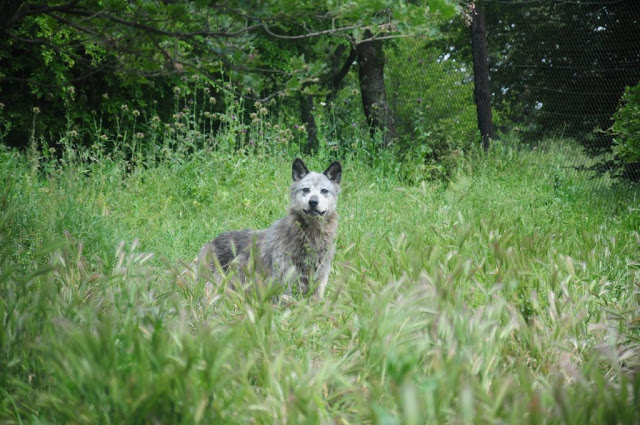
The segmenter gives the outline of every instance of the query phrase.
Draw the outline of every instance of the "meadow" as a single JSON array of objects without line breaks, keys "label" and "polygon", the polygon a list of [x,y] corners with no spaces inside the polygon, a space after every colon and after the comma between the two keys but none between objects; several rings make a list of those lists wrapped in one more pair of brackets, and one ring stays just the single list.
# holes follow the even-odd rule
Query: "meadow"
[{"label": "meadow", "polygon": [[[449,181],[406,181],[390,159],[374,162],[356,154],[344,157],[338,248],[325,299],[300,296],[277,303],[262,294],[247,295],[220,288],[208,297],[201,282],[178,283],[177,276],[205,243],[222,230],[265,227],[286,213],[292,155],[200,149],[145,166],[113,156],[90,162],[70,149],[54,162],[0,148],[0,423],[299,424],[629,424],[640,423],[640,189],[576,170],[566,164],[590,161],[576,148],[561,140],[543,142],[536,148],[524,148],[507,139],[464,159],[464,165]],[[325,169],[332,152],[304,159],[312,169]]]}]

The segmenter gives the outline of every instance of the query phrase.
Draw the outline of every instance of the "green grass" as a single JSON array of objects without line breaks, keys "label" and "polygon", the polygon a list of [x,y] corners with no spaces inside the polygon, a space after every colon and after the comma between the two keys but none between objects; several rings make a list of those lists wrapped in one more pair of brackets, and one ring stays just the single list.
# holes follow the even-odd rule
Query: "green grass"
[{"label": "green grass", "polygon": [[[407,186],[392,172],[393,164],[373,169],[357,159],[345,159],[338,250],[325,300],[296,298],[280,304],[223,290],[207,297],[201,281],[181,288],[174,277],[216,233],[226,229],[267,226],[286,212],[291,158],[196,153],[190,159],[164,162],[152,168],[128,170],[122,161],[105,161],[91,167],[73,163],[35,172],[30,161],[12,152],[0,151],[0,267],[0,423],[232,423],[405,424],[438,423],[623,424],[640,423],[639,301],[640,279],[640,191],[566,168],[567,161],[588,161],[566,143],[557,140],[544,149],[518,150],[499,143],[487,154],[468,159],[465,172],[450,182]],[[315,170],[327,165],[326,159],[310,158],[308,162]]]}]

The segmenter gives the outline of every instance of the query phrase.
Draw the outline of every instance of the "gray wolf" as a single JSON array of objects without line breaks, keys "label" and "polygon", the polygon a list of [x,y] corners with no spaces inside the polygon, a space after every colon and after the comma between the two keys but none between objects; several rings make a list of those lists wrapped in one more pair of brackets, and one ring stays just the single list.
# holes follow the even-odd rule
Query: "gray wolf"
[{"label": "gray wolf", "polygon": [[196,260],[200,264],[205,264],[214,275],[233,271],[237,280],[244,284],[250,275],[259,274],[273,284],[281,284],[284,288],[284,293],[289,295],[293,292],[308,293],[310,289],[315,288],[314,295],[321,298],[325,291],[332,262],[335,252],[335,243],[338,227],[337,205],[342,171],[341,163],[333,161],[323,173],[310,171],[301,159],[296,158],[292,165],[292,183],[290,189],[289,215],[273,223],[268,229],[231,231],[222,233],[202,248]]}]

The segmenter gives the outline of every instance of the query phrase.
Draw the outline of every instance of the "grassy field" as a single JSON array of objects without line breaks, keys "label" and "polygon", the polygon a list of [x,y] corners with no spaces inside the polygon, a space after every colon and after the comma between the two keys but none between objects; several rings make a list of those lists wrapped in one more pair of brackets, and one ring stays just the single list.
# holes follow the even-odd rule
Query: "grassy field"
[{"label": "grassy field", "polygon": [[[499,143],[486,154],[468,160],[464,172],[450,182],[406,185],[390,165],[372,167],[357,159],[345,159],[338,249],[325,300],[297,298],[281,303],[221,290],[212,297],[205,296],[202,281],[180,287],[175,276],[216,233],[228,229],[266,226],[286,212],[291,158],[197,152],[192,157],[129,170],[123,160],[105,160],[90,166],[71,160],[48,166],[0,149],[0,423],[70,423],[389,424],[640,424],[640,202],[640,190],[589,176],[565,165],[582,154],[558,141],[544,148],[521,151]],[[308,158],[309,167],[322,170],[329,163],[323,158]]]}]

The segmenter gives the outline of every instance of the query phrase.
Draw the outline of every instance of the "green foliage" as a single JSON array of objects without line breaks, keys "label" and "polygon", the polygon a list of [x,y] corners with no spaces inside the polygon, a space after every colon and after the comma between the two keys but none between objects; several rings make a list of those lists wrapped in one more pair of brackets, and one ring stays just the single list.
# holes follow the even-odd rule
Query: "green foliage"
[{"label": "green foliage", "polygon": [[476,111],[473,99],[473,84],[472,71],[469,65],[449,58],[448,53],[435,46],[429,41],[411,39],[398,41],[386,50],[387,62],[387,88],[391,106],[394,110],[402,140],[403,160],[406,176],[409,181],[418,181],[425,178],[450,178],[456,174],[464,162],[464,158],[472,149],[478,138]]},{"label": "green foliage", "polygon": [[[125,105],[149,117],[158,116],[163,120],[174,113],[170,99],[175,86],[186,89],[181,77],[190,82],[194,76],[218,88],[228,83],[227,89],[251,98],[269,99],[277,94],[294,97],[300,91],[317,95],[323,93],[328,58],[326,46],[331,39],[341,43],[367,28],[374,36],[391,32],[424,33],[431,26],[424,18],[427,13],[451,14],[455,9],[449,0],[430,2],[428,12],[424,2],[358,1],[343,3],[330,2],[320,7],[317,2],[284,0],[272,1],[231,1],[219,6],[200,1],[131,3],[116,1],[93,2],[84,0],[71,3],[62,1],[7,3],[0,7],[0,14],[8,17],[0,23],[5,35],[0,42],[0,57],[13,59],[0,63],[0,94],[6,107],[1,125],[2,142],[14,146],[57,143],[61,135],[75,130],[74,141],[90,147],[98,141],[86,129],[98,126],[112,128],[121,124],[120,106]],[[36,120],[32,112],[37,106],[39,113]]]},{"label": "green foliage", "polygon": [[621,101],[621,105],[614,115],[614,122],[612,130],[615,135],[613,151],[625,164],[636,163],[640,163],[640,83],[634,87],[627,87]]},{"label": "green foliage", "polygon": [[[387,171],[395,166],[354,156],[345,159],[338,250],[326,300],[295,298],[277,303],[219,289],[207,294],[203,282],[181,282],[175,278],[202,244],[224,229],[266,226],[285,212],[291,160],[296,152],[242,152],[193,148],[191,155],[169,153],[163,161],[129,170],[129,163],[112,156],[88,165],[80,151],[66,152],[64,161],[34,171],[30,157],[0,148],[0,362],[0,420],[4,423],[415,423],[637,423],[640,388],[637,365],[640,336],[637,329],[639,229],[638,189],[613,185],[604,176],[594,180],[564,164],[571,160],[591,163],[569,143],[554,139],[529,152],[513,142],[495,143],[487,154],[477,153],[452,182],[408,185]],[[314,170],[326,165],[327,156],[307,158]]]}]

